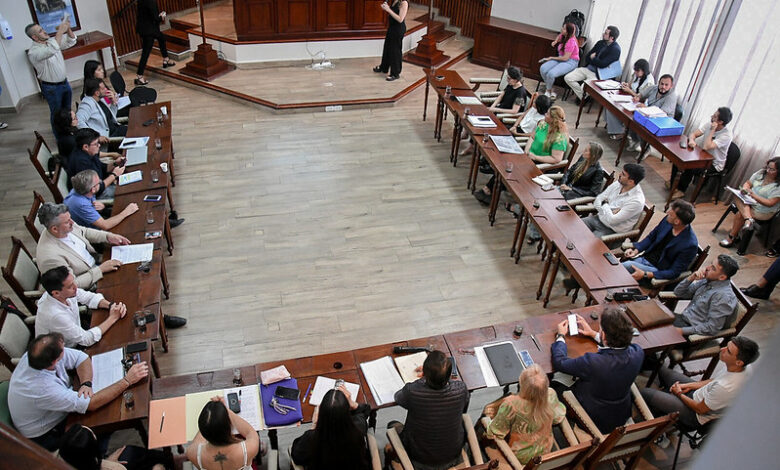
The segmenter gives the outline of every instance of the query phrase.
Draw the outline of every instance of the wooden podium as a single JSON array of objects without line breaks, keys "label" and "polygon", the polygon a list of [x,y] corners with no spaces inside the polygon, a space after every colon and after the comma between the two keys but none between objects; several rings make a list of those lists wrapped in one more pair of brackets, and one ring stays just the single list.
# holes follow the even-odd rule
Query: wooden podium
[{"label": "wooden podium", "polygon": [[194,53],[193,60],[188,63],[180,71],[180,73],[196,78],[207,81],[211,80],[234,69],[234,67],[230,65],[225,61],[219,58],[217,53],[210,44],[206,43],[205,23],[204,18],[203,7],[200,1],[196,0],[198,5],[200,17],[202,42]]},{"label": "wooden podium", "polygon": [[432,0],[429,0],[429,7],[427,17],[427,29],[426,33],[419,41],[416,48],[408,52],[404,56],[404,61],[424,67],[429,68],[435,67],[449,59],[449,56],[445,55],[442,51],[437,48],[437,40],[434,38],[432,12]]}]

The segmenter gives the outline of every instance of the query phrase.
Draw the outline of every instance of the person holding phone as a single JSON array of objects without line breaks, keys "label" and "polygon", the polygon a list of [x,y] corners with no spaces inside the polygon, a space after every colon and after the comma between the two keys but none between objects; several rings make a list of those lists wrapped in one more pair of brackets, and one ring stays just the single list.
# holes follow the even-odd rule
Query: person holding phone
[{"label": "person holding phone", "polygon": [[381,64],[372,70],[377,73],[389,73],[386,79],[388,81],[399,79],[402,67],[402,43],[404,35],[406,31],[405,19],[408,9],[408,2],[405,0],[386,0],[381,5],[382,10],[389,15],[389,25],[386,35],[384,44]]},{"label": "person holding phone", "polygon": [[137,76],[133,83],[136,85],[148,85],[148,81],[144,77],[145,68],[155,40],[157,40],[160,51],[163,58],[162,67],[167,68],[177,65],[169,58],[165,39],[160,30],[160,24],[164,23],[166,19],[166,12],[158,10],[157,0],[138,0],[137,5],[137,9],[136,32],[141,36],[142,44],[142,53],[138,65],[137,72]]},{"label": "person holding phone", "polygon": [[[197,470],[222,470],[227,469],[252,470],[251,463],[261,448],[258,434],[248,422],[229,409],[223,396],[215,396],[203,408],[198,419],[198,432],[186,451],[186,456]],[[243,439],[233,435],[231,428],[235,428],[237,432]]]}]

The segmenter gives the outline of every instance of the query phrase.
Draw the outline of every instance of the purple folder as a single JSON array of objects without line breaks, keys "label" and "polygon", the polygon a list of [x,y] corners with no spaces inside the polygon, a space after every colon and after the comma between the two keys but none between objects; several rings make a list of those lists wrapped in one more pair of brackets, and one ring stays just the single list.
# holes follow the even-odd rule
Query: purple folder
[{"label": "purple folder", "polygon": [[263,415],[266,426],[271,427],[284,426],[296,423],[302,420],[302,409],[300,401],[300,396],[295,400],[280,398],[276,398],[279,403],[285,405],[290,406],[295,408],[295,410],[291,410],[286,414],[281,414],[276,411],[270,403],[274,395],[277,386],[282,386],[295,389],[298,389],[297,380],[293,378],[284,380],[268,385],[258,384],[260,391],[263,410]]}]

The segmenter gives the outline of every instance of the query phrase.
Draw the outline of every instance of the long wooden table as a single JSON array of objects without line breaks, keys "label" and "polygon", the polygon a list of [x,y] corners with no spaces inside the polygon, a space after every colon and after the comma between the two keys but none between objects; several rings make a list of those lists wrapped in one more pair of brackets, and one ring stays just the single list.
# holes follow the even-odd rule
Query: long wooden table
[{"label": "long wooden table", "polygon": [[[589,80],[584,83],[584,92],[593,98],[605,111],[613,114],[624,124],[625,130],[619,148],[615,164],[619,164],[627,139],[629,131],[634,131],[644,144],[638,160],[639,162],[649,146],[653,147],[680,170],[671,185],[664,210],[668,209],[672,196],[678,187],[681,174],[684,170],[709,168],[712,164],[713,158],[711,154],[697,146],[693,149],[679,147],[680,136],[657,136],[633,119],[633,114],[617,104],[611,99],[616,95],[626,95],[626,92],[618,91],[602,90],[597,84],[598,80]],[[579,126],[584,100],[580,104],[577,121],[575,127]],[[698,194],[704,179],[700,177],[697,187],[693,194]],[[597,117],[596,126],[599,122]]]}]

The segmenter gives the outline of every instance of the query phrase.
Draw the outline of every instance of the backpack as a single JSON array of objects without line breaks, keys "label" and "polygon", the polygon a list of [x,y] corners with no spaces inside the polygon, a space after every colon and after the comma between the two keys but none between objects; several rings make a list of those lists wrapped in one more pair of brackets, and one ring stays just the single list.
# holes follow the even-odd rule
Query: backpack
[{"label": "backpack", "polygon": [[565,16],[563,23],[572,23],[576,26],[575,36],[580,37],[584,26],[585,16],[584,14],[576,9],[572,9],[570,13]]}]

